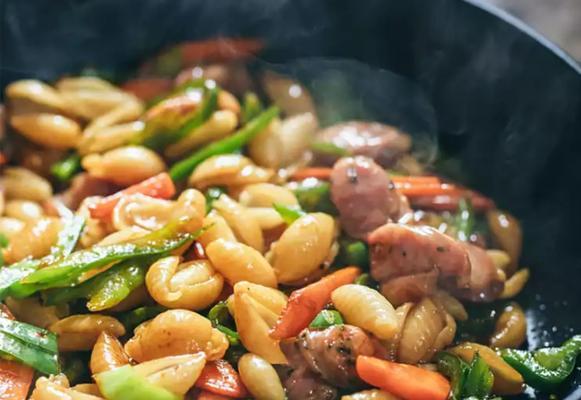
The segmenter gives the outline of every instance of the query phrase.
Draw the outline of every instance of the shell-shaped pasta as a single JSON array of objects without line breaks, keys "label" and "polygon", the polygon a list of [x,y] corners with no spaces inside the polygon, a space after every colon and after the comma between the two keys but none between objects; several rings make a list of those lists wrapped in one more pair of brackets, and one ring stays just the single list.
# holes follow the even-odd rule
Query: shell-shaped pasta
[{"label": "shell-shaped pasta", "polygon": [[22,199],[40,202],[47,200],[53,195],[52,188],[49,182],[43,178],[28,169],[17,167],[8,167],[4,169],[4,173],[0,181],[4,188],[6,197],[9,199]]},{"label": "shell-shaped pasta", "polygon": [[279,281],[283,283],[290,283],[306,277],[315,272],[328,256],[335,235],[335,224],[333,218],[323,213],[313,213],[301,217],[292,223],[284,232],[278,241],[272,246],[269,258]]},{"label": "shell-shaped pasta", "polygon": [[267,361],[261,357],[255,354],[247,353],[240,358],[238,362],[238,370],[241,379],[248,390],[256,400],[285,400],[285,392],[279,377],[273,366]]},{"label": "shell-shaped pasta", "polygon": [[109,224],[99,219],[92,218],[89,210],[89,206],[103,197],[100,196],[92,196],[84,199],[78,207],[77,214],[85,218],[85,226],[79,241],[81,245],[85,248],[92,246],[105,238],[109,232]]},{"label": "shell-shaped pasta", "polygon": [[530,272],[528,268],[523,268],[514,273],[510,278],[506,280],[503,292],[500,296],[500,298],[506,299],[514,297],[523,289],[527,282],[530,276]]},{"label": "shell-shaped pasta", "polygon": [[81,135],[81,130],[79,125],[76,121],[58,114],[41,113],[37,114],[15,115],[10,118],[10,125],[30,141],[42,146],[54,149],[64,150],[76,147]]},{"label": "shell-shaped pasta", "polygon": [[120,105],[108,112],[96,118],[87,126],[83,132],[84,137],[92,135],[95,131],[118,124],[122,122],[131,121],[136,119],[143,113],[144,107],[143,103],[136,98],[132,101],[128,101]]},{"label": "shell-shaped pasta", "polygon": [[286,296],[275,289],[249,283],[250,282],[238,282],[234,287],[234,315],[236,326],[242,342],[245,348],[263,358],[272,364],[282,364],[286,363],[286,358],[280,348],[279,341],[270,337],[269,331],[273,326],[286,304]]},{"label": "shell-shaped pasta", "polygon": [[27,257],[38,258],[49,254],[52,246],[56,243],[61,227],[61,221],[55,218],[45,217],[27,222],[26,222],[23,228],[18,235],[19,240],[11,240],[5,252],[6,263],[12,263],[21,260]]},{"label": "shell-shaped pasta", "polygon": [[227,91],[222,89],[218,94],[217,105],[220,110],[228,110],[238,115],[239,115],[241,111],[241,107],[239,102],[235,96],[231,93]]},{"label": "shell-shaped pasta", "polygon": [[284,222],[284,221],[278,212],[274,208],[258,207],[248,208],[247,209],[248,214],[257,222],[259,226],[263,231],[273,229],[281,226]]},{"label": "shell-shaped pasta", "polygon": [[157,230],[167,223],[175,205],[173,201],[155,198],[138,193],[122,197],[113,210],[112,219],[113,227],[118,230],[126,229],[136,226],[148,230]]},{"label": "shell-shaped pasta", "polygon": [[78,152],[82,155],[86,155],[92,153],[101,153],[125,145],[143,131],[145,124],[141,121],[135,121],[126,123],[96,128],[90,131],[85,130],[77,146]]},{"label": "shell-shaped pasta", "polygon": [[69,383],[66,376],[62,375],[52,376],[48,378],[44,377],[38,378],[36,382],[35,387],[31,395],[30,400],[104,400],[102,397],[80,391],[69,387]]},{"label": "shell-shaped pasta", "polygon": [[182,263],[179,257],[172,256],[161,259],[152,265],[146,274],[146,283],[148,291],[155,301],[168,308],[180,308],[196,310],[204,309],[216,301],[223,288],[223,277],[215,271],[208,260],[198,260]]},{"label": "shell-shaped pasta", "polygon": [[308,90],[297,81],[283,75],[271,71],[267,71],[262,75],[261,82],[268,97],[277,105],[281,108],[285,115],[295,115],[310,112],[315,115],[316,110],[313,100]]},{"label": "shell-shaped pasta", "polygon": [[170,220],[183,222],[182,228],[183,232],[190,233],[194,233],[201,229],[203,224],[206,211],[206,203],[204,195],[200,192],[194,189],[187,189],[180,194],[171,213]]},{"label": "shell-shaped pasta", "polygon": [[254,220],[245,208],[225,194],[222,194],[218,200],[214,201],[213,206],[226,221],[239,241],[252,247],[262,253],[264,249],[264,238],[258,222]]},{"label": "shell-shaped pasta", "polygon": [[164,154],[170,158],[175,158],[201,145],[211,141],[221,139],[234,131],[238,123],[238,118],[236,114],[229,110],[220,110],[213,113],[211,117],[202,125],[196,129],[190,134],[183,139],[174,144],[169,145],[165,150]]},{"label": "shell-shaped pasta", "polygon": [[98,77],[94,76],[80,76],[76,77],[68,77],[59,79],[54,86],[60,91],[78,91],[82,90],[101,91],[107,92],[108,91],[120,91],[115,86],[108,82]]},{"label": "shell-shaped pasta", "polygon": [[355,393],[348,395],[341,396],[341,400],[398,400],[400,399],[386,391],[376,389],[369,389],[371,390],[366,390]]},{"label": "shell-shaped pasta", "polygon": [[200,244],[205,248],[212,242],[220,238],[231,242],[235,242],[236,238],[233,232],[223,217],[218,213],[213,209],[206,217],[203,224],[209,228],[197,239]]},{"label": "shell-shaped pasta", "polygon": [[263,207],[272,208],[274,203],[290,206],[298,205],[298,201],[294,193],[288,188],[269,183],[259,183],[245,186],[239,196],[239,203],[244,206],[249,207]]},{"label": "shell-shaped pasta", "polygon": [[93,375],[114,369],[130,363],[129,357],[125,352],[122,345],[116,337],[104,331],[99,336],[92,350],[90,361],[90,370]]},{"label": "shell-shaped pasta", "polygon": [[305,113],[285,119],[280,123],[273,123],[269,127],[254,138],[249,145],[249,153],[251,157],[257,164],[271,168],[281,168],[298,162],[304,156],[305,152],[310,146],[313,137],[318,127],[318,123],[313,113]]},{"label": "shell-shaped pasta", "polygon": [[189,181],[189,185],[201,189],[211,186],[238,186],[256,183],[265,182],[272,178],[274,171],[255,166],[250,159],[238,154],[228,154],[211,157],[199,165],[190,176]]},{"label": "shell-shaped pasta", "polygon": [[421,361],[428,361],[436,351],[440,350],[451,343],[456,329],[455,321],[441,308],[429,298],[424,298],[410,310],[408,314],[402,329],[398,352],[398,360],[407,363],[417,363]]},{"label": "shell-shaped pasta", "polygon": [[188,354],[166,357],[148,361],[137,365],[133,367],[135,372],[144,377],[151,383],[176,394],[182,396],[193,386],[201,374],[206,362],[206,356],[202,351],[194,354]]},{"label": "shell-shaped pasta", "polygon": [[38,80],[19,80],[8,85],[5,90],[6,96],[10,103],[10,110],[13,115],[38,112],[53,111],[62,112],[66,110],[66,104],[58,92],[52,87]]},{"label": "shell-shaped pasta", "polygon": [[510,303],[502,312],[496,322],[494,333],[490,339],[490,346],[496,348],[519,348],[524,342],[526,338],[527,322],[524,312],[520,306],[516,303]]},{"label": "shell-shaped pasta", "polygon": [[207,255],[215,269],[232,285],[242,281],[246,281],[270,287],[277,287],[277,280],[273,269],[265,258],[259,252],[252,248],[241,243],[228,241],[220,238],[210,243],[205,249]]},{"label": "shell-shaped pasta", "polygon": [[129,241],[146,235],[149,231],[139,227],[134,226],[129,228],[128,228],[114,232],[106,236],[101,240],[97,243],[101,246],[116,244],[125,243]]},{"label": "shell-shaped pasta", "polygon": [[5,216],[15,218],[24,221],[29,221],[38,219],[44,215],[44,211],[42,207],[37,203],[32,201],[26,200],[12,200],[5,203]]},{"label": "shell-shaped pasta", "polygon": [[5,299],[5,303],[18,321],[24,322],[38,327],[45,328],[58,321],[62,315],[67,311],[68,307],[46,306],[42,305],[39,298],[33,297],[18,299],[9,297]]},{"label": "shell-shaped pasta", "polygon": [[505,251],[493,249],[486,250],[486,252],[493,262],[496,267],[501,270],[505,271],[510,267],[511,261],[509,254]]},{"label": "shell-shaped pasta", "polygon": [[4,235],[9,239],[10,239],[16,235],[24,228],[25,224],[24,222],[18,219],[14,218],[4,217],[0,217],[0,233]]},{"label": "shell-shaped pasta", "polygon": [[93,120],[105,114],[118,107],[122,104],[128,102],[137,102],[135,96],[113,87],[111,90],[95,90],[83,88],[84,89],[68,89],[64,90],[60,89],[60,94],[67,104],[67,110],[87,120]]},{"label": "shell-shaped pasta", "polygon": [[432,297],[432,300],[437,302],[456,320],[464,321],[468,319],[468,314],[462,303],[454,297],[447,292],[442,290],[437,290]]},{"label": "shell-shaped pasta", "polygon": [[348,284],[335,289],[332,293],[332,299],[333,303],[337,309],[345,318],[346,322],[364,329],[370,332],[380,339],[386,340],[391,338],[396,334],[398,327],[398,323],[395,311],[393,307],[386,298],[382,296],[379,292],[373,289],[362,285]]},{"label": "shell-shaped pasta", "polygon": [[213,327],[208,319],[192,311],[176,309],[161,313],[152,320],[145,323],[136,328],[134,335],[125,345],[125,351],[134,359],[140,362],[173,355],[192,354],[203,350],[208,360],[215,360],[223,357],[229,345],[225,335]]},{"label": "shell-shaped pasta", "polygon": [[56,322],[49,326],[49,330],[57,334],[59,351],[72,351],[91,350],[95,344],[101,332],[106,332],[115,337],[121,336],[125,334],[125,328],[118,320],[112,317],[98,314],[80,314],[78,315],[73,315]]},{"label": "shell-shaped pasta", "polygon": [[153,151],[145,147],[139,146],[126,146],[111,150],[101,155],[97,154],[91,154],[84,157],[81,162],[90,175],[110,181],[122,186],[128,186],[142,181],[153,176],[163,172],[166,168],[164,161]]}]

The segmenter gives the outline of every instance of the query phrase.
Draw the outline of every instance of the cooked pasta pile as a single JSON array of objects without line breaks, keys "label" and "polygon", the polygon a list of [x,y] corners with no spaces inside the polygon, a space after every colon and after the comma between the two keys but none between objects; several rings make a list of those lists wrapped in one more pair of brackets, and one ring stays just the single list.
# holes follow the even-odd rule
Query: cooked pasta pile
[{"label": "cooked pasta pile", "polygon": [[0,269],[0,357],[0,398],[97,400],[254,398],[261,400],[480,399],[520,394],[526,386],[552,392],[570,375],[581,347],[581,336],[575,336],[557,349],[520,350],[526,340],[526,319],[522,308],[513,300],[528,282],[529,270],[519,265],[522,235],[518,221],[483,195],[447,179],[414,158],[412,137],[396,127],[377,122],[349,121],[320,128],[314,103],[307,89],[288,77],[262,70],[250,72],[241,56],[255,52],[254,41],[232,41],[229,48],[239,48],[236,58],[213,43],[182,45],[175,81],[167,78],[167,53],[147,64],[136,77],[118,86],[95,76],[65,77],[51,84],[31,79],[13,82],[5,89],[7,131],[1,178],[0,227],[3,265]]}]

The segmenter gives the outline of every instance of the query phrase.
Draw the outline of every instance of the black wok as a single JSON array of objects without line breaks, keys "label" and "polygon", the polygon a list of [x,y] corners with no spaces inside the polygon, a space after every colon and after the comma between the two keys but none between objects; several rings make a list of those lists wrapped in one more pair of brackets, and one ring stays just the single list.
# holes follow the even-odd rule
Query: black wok
[{"label": "black wok", "polygon": [[[525,233],[523,265],[531,266],[532,278],[520,300],[527,308],[530,347],[557,344],[581,330],[581,252],[579,247],[581,220],[581,68],[572,58],[518,21],[475,0],[338,1],[334,0],[253,0],[237,1],[151,0],[145,1],[83,0],[3,0],[1,87],[16,79],[31,77],[49,80],[90,66],[123,74],[161,48],[180,41],[219,36],[262,37],[268,45],[260,61],[294,74],[308,84],[331,71],[344,71],[361,86],[355,94],[358,106],[345,112],[361,109],[379,119],[399,123],[416,135],[423,134],[433,144],[436,133],[443,151],[458,156],[471,184],[522,219]],[[579,371],[575,379],[561,392],[560,398],[581,399]]]}]

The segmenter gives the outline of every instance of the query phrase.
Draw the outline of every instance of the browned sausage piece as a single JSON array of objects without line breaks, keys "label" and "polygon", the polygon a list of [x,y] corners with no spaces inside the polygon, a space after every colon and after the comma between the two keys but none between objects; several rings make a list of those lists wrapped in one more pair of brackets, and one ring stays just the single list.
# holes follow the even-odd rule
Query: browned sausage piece
[{"label": "browned sausage piece", "polygon": [[366,239],[368,233],[383,225],[390,220],[395,220],[399,219],[402,202],[386,172],[370,158],[360,156],[343,158],[335,163],[331,176],[331,193],[332,199],[340,214],[341,226],[350,236],[361,239]]},{"label": "browned sausage piece", "polygon": [[287,378],[283,379],[283,386],[285,387],[288,400],[335,400],[338,396],[337,389],[327,383],[321,378],[307,368],[303,367],[298,369],[293,370]]},{"label": "browned sausage piece", "polygon": [[489,301],[495,300],[502,292],[504,288],[504,280],[499,276],[498,271],[492,260],[488,255],[485,250],[475,245],[469,244],[464,244],[468,253],[471,265],[470,283],[468,289],[459,288],[451,291],[460,297],[476,302]]},{"label": "browned sausage piece", "polygon": [[296,369],[307,368],[335,387],[347,387],[356,386],[361,383],[355,371],[355,361],[358,355],[375,355],[375,344],[364,331],[357,327],[349,325],[336,325],[322,330],[304,329],[294,340],[281,343],[281,348],[287,357],[292,368]]},{"label": "browned sausage piece", "polygon": [[[410,136],[402,132],[398,129],[392,126],[374,122],[352,121],[330,126],[320,131],[315,138],[316,142],[331,143],[338,147],[345,149],[352,155],[363,155],[371,158],[384,167],[389,167],[393,166],[399,157],[410,151],[412,142]],[[327,155],[317,154],[317,163],[331,165],[336,158],[331,155]]]}]

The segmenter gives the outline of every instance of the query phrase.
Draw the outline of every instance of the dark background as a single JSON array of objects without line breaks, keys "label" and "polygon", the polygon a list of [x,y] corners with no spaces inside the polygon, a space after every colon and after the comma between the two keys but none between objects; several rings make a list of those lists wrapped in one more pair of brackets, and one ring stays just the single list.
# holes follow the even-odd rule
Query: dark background
[{"label": "dark background", "polygon": [[[532,268],[532,279],[519,301],[526,306],[530,323],[528,335],[530,347],[558,344],[574,333],[581,333],[581,220],[579,209],[581,202],[581,70],[574,60],[509,17],[498,18],[469,1],[451,0],[365,1],[301,0],[189,1],[171,0],[112,1],[2,0],[0,86],[16,79],[32,77],[48,80],[90,66],[120,74],[131,70],[142,60],[167,45],[185,40],[219,36],[257,36],[265,38],[268,48],[258,61],[296,75],[314,90],[317,100],[328,109],[348,101],[344,118],[369,117],[403,126],[415,135],[428,157],[439,149],[458,156],[471,184],[522,219],[525,235],[523,264]],[[578,380],[571,383],[569,399],[581,399]]]}]

